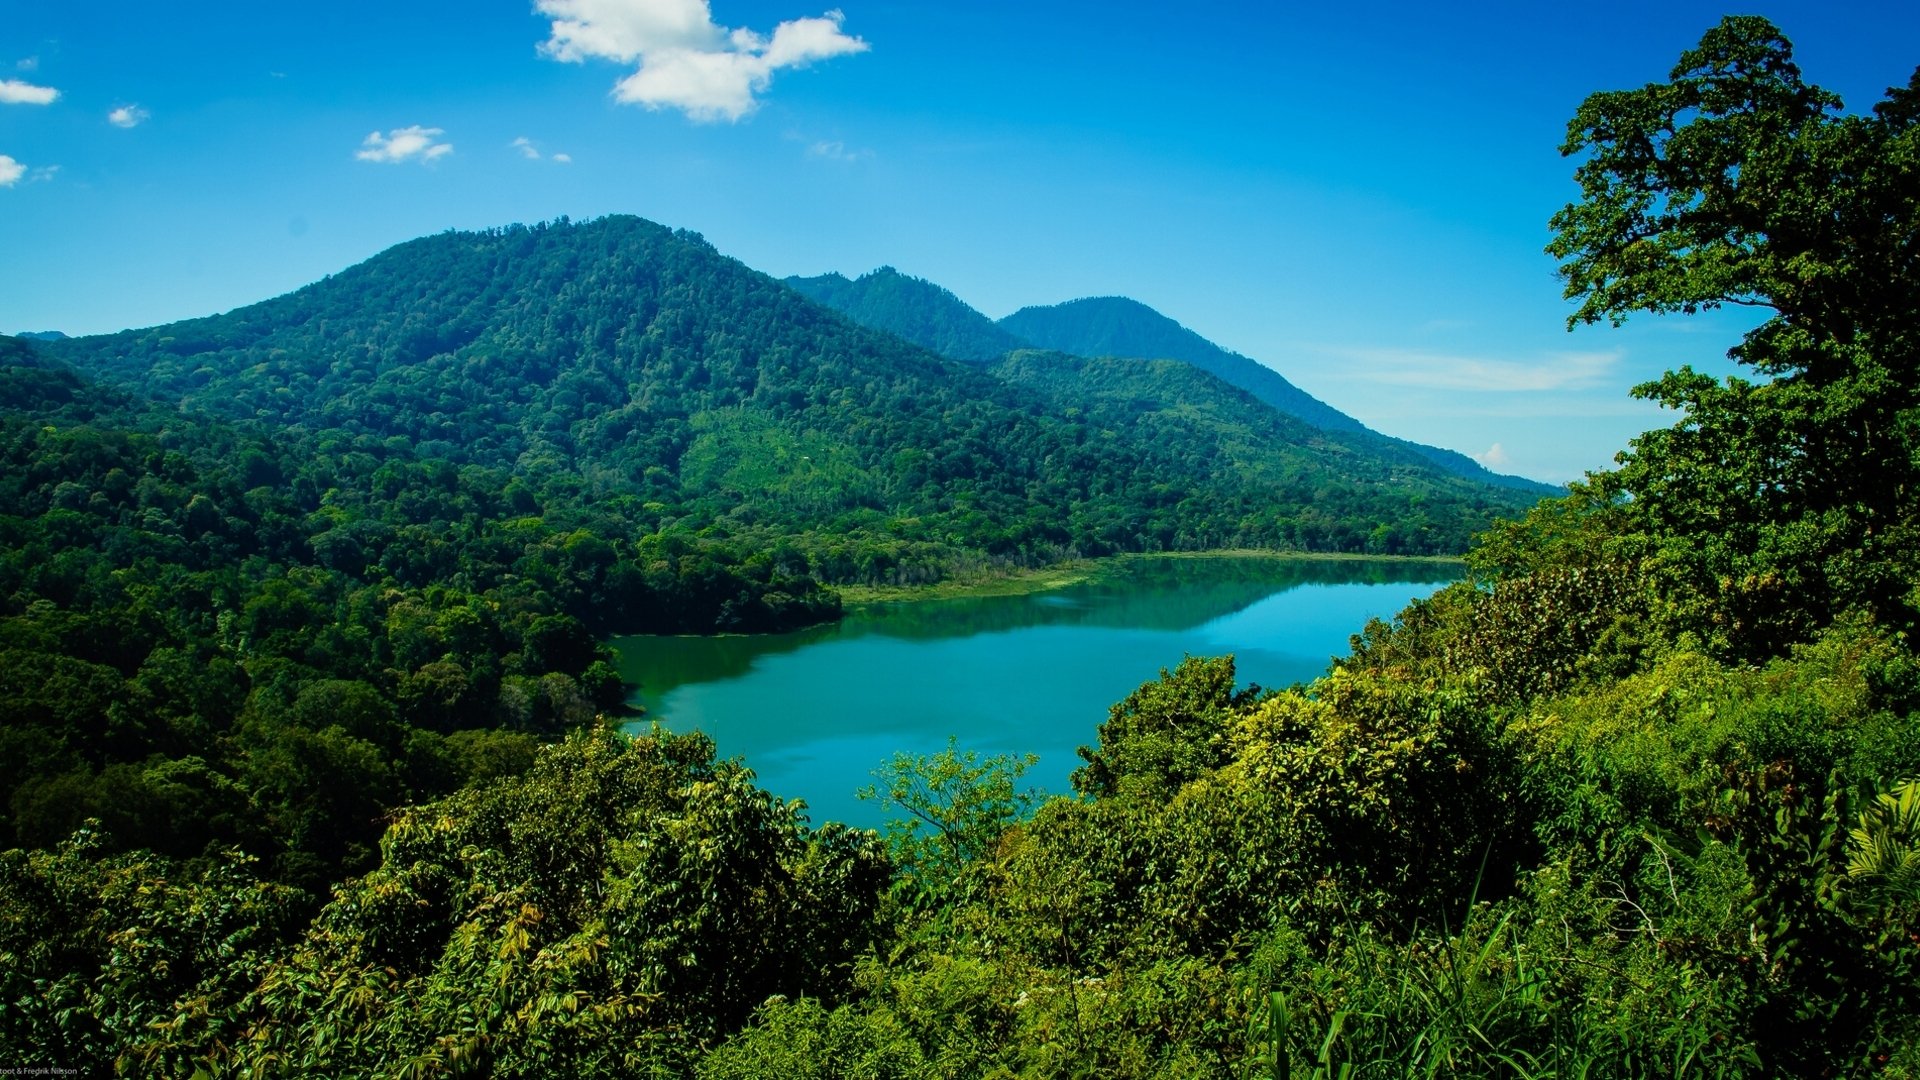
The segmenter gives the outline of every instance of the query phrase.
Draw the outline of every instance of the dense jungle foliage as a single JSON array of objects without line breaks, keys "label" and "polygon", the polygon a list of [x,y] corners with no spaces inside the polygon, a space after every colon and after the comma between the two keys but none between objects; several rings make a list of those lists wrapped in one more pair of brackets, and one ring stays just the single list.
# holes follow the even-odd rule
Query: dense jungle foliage
[{"label": "dense jungle foliage", "polygon": [[51,845],[97,817],[118,845],[186,856],[234,843],[275,865],[276,877],[315,889],[368,864],[387,808],[448,793],[469,780],[525,765],[536,742],[618,710],[626,692],[597,637],[613,629],[785,628],[836,615],[839,604],[779,550],[751,552],[685,535],[649,535],[615,545],[625,522],[582,501],[538,513],[530,493],[501,470],[421,458],[405,445],[331,431],[263,434],[141,403],[39,363],[21,343],[0,339],[0,486],[0,804],[0,827],[10,844]]},{"label": "dense jungle foliage", "polygon": [[[376,855],[323,898],[215,828],[193,852],[103,819],[0,855],[0,1052],[10,1061],[128,1075],[891,1077],[1920,1076],[1920,594],[1913,590],[1919,370],[1912,312],[1920,187],[1920,74],[1864,116],[1803,81],[1778,30],[1760,18],[1730,18],[1683,56],[1667,82],[1590,97],[1568,129],[1583,196],[1555,218],[1555,251],[1582,319],[1752,302],[1776,313],[1735,350],[1765,381],[1672,375],[1643,392],[1689,406],[1676,426],[1639,437],[1613,470],[1485,535],[1472,556],[1476,577],[1364,629],[1325,678],[1277,692],[1240,688],[1230,659],[1188,659],[1114,706],[1068,797],[1035,806],[1019,792],[1020,761],[948,752],[886,765],[873,792],[902,811],[887,836],[811,825],[701,739],[585,725],[538,749],[499,735],[454,750],[459,790],[389,813]],[[215,603],[162,605],[148,625],[205,651],[124,676],[105,658],[66,668],[17,643],[60,677],[10,682],[7,728],[75,738],[193,715],[187,695],[305,660],[251,655]],[[305,748],[379,731],[374,704],[319,683],[240,694],[224,760],[269,771],[341,758]],[[67,648],[116,648],[117,634],[50,600],[20,624]],[[311,740],[279,757],[248,743],[249,717],[280,708]],[[210,453],[198,473],[161,474],[179,515],[219,472]],[[33,391],[67,404],[97,392],[43,371]],[[235,438],[169,414],[154,440]],[[194,770],[178,763],[149,783],[190,803]],[[97,576],[135,595],[159,562]],[[323,782],[286,791],[345,799],[370,789]],[[255,642],[289,629],[270,618],[247,631]],[[212,633],[167,620],[212,618]]]}]

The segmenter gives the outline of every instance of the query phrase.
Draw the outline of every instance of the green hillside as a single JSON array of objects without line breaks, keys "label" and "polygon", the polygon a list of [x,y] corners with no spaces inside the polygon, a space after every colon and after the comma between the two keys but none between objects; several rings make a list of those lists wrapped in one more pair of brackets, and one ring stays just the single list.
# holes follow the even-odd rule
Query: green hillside
[{"label": "green hillside", "polygon": [[1277,409],[1326,430],[1365,434],[1378,443],[1418,454],[1449,474],[1541,495],[1558,493],[1559,488],[1520,477],[1494,473],[1462,453],[1379,434],[1294,386],[1270,367],[1220,347],[1145,305],[1123,297],[1085,298],[1051,306],[1022,308],[997,324],[1036,346],[1086,356],[1124,356],[1180,359],[1214,375]]},{"label": "green hillside", "polygon": [[1275,371],[1244,356],[1225,350],[1142,303],[1121,297],[1084,298],[1056,305],[1026,307],[1000,320],[998,325],[1036,347],[1091,357],[1115,356],[1180,359],[1243,389],[1275,408],[1325,430],[1357,432],[1365,430],[1362,424],[1298,389]]},{"label": "green hillside", "polygon": [[[1434,474],[1430,465],[1416,453],[1378,445],[1364,434],[1326,432],[1264,405],[1246,393],[1183,361],[1080,357],[1035,350],[1019,350],[988,369],[1013,384],[1039,389],[1073,405],[1092,424],[1135,431],[1152,444],[1179,454],[1195,469],[1208,462],[1259,483],[1291,506],[1312,503],[1342,519],[1368,505],[1384,513],[1364,544],[1368,549],[1407,553],[1426,547],[1445,525],[1429,515],[1427,490],[1420,480]],[[1316,462],[1335,460],[1348,483],[1329,483]],[[1296,542],[1313,544],[1312,517],[1296,519]],[[1312,448],[1313,456],[1275,455],[1270,449],[1277,444]]]},{"label": "green hillside", "polygon": [[942,287],[883,266],[853,281],[837,273],[784,279],[784,284],[870,328],[885,331],[951,359],[988,363],[1017,348],[1029,347],[1027,342],[1002,328]]},{"label": "green hillside", "polygon": [[541,508],[587,501],[641,533],[684,528],[761,543],[789,537],[815,576],[828,581],[917,580],[964,555],[1028,564],[1123,550],[1255,546],[1357,551],[1416,494],[1426,509],[1409,553],[1458,552],[1493,513],[1523,500],[1360,453],[1294,431],[1256,448],[1272,475],[1311,476],[1314,492],[1276,487],[1247,472],[1144,434],[1125,422],[1092,426],[1058,395],[1033,391],[850,322],[691,237],[632,217],[444,235],[411,242],[298,292],[226,314],[127,333],[44,344],[48,354],[146,396],[231,419],[401,441],[423,457],[508,470]]},{"label": "green hillside", "polygon": [[1089,298],[1047,307],[1027,307],[996,324],[941,287],[883,267],[852,281],[839,274],[786,278],[786,285],[870,328],[886,331],[947,357],[988,363],[1015,349],[1032,347],[1086,357],[1129,357],[1181,360],[1246,392],[1272,408],[1321,429],[1355,436],[1373,452],[1396,458],[1409,451],[1451,475],[1539,496],[1559,493],[1559,488],[1522,478],[1493,473],[1462,453],[1381,435],[1297,388],[1269,367],[1222,348],[1146,306],[1125,298]]}]

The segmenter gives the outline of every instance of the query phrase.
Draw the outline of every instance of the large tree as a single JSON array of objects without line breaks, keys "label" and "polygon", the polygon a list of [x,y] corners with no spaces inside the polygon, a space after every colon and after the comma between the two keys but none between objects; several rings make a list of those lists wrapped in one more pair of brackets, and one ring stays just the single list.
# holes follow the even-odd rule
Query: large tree
[{"label": "large tree", "polygon": [[1920,255],[1915,209],[1920,197],[1920,71],[1866,114],[1846,113],[1839,96],[1803,80],[1787,40],[1763,17],[1728,17],[1683,56],[1667,82],[1589,96],[1572,119],[1563,153],[1583,158],[1575,174],[1583,194],[1551,219],[1567,296],[1580,302],[1569,326],[1647,313],[1689,313],[1731,304],[1762,309],[1770,315],[1729,353],[1759,376],[1718,381],[1685,367],[1635,391],[1685,414],[1678,425],[1641,436],[1600,485],[1624,501],[1653,579],[1693,627],[1733,654],[1756,657],[1775,651],[1851,607],[1909,626],[1920,611],[1920,547],[1913,528],[1920,502],[1920,330],[1916,326]]}]

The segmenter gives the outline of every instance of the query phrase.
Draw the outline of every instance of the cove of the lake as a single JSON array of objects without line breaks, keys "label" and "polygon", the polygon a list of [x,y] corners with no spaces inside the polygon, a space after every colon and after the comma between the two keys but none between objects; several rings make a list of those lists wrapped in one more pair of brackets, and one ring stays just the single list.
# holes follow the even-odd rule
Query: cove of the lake
[{"label": "cove of the lake", "polygon": [[1047,793],[1067,793],[1079,746],[1092,744],[1112,705],[1186,656],[1235,655],[1239,682],[1277,688],[1318,677],[1371,617],[1388,617],[1461,575],[1458,564],[1407,561],[1173,557],[1129,559],[1089,582],[1027,595],[962,597],[861,606],[837,623],[784,634],[700,637],[635,635],[612,639],[625,680],[638,688],[631,701],[647,710],[635,729],[657,722],[674,731],[701,730],[714,740],[720,757],[741,757],[777,797],[804,799],[810,820],[877,827],[886,816],[880,806],[855,795],[895,753],[936,754],[953,736],[961,749],[987,754],[1038,754],[1039,760],[1022,782]]}]

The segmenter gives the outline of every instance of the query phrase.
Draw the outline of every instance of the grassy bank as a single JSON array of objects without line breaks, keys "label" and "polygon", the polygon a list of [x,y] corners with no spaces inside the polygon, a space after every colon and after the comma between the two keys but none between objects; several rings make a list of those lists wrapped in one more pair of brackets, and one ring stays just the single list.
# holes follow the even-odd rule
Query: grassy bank
[{"label": "grassy bank", "polygon": [[875,586],[853,585],[837,587],[847,607],[896,602],[946,599],[967,596],[1011,596],[1038,593],[1117,576],[1130,566],[1145,560],[1252,559],[1325,562],[1392,562],[1458,564],[1463,560],[1449,556],[1399,556],[1288,552],[1258,549],[1225,549],[1204,551],[1161,553],[1130,553],[1096,559],[1079,560],[1031,570],[974,571],[957,575],[933,584],[905,586]]}]

